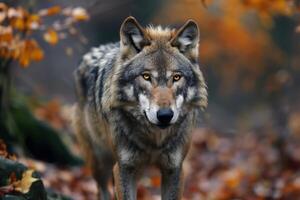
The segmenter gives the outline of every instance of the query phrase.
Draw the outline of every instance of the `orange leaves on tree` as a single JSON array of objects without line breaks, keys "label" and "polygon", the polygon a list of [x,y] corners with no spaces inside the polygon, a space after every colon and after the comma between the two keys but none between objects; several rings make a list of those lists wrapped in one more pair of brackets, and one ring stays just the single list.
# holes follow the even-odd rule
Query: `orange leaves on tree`
[{"label": "orange leaves on tree", "polygon": [[246,6],[250,8],[253,8],[258,11],[263,13],[276,14],[274,13],[287,14],[287,15],[291,14],[292,10],[292,2],[287,0],[245,0],[241,2]]},{"label": "orange leaves on tree", "polygon": [[41,23],[41,21],[40,16],[36,14],[31,14],[33,15],[29,15],[27,20],[26,27],[27,25],[27,29],[31,30],[35,30],[38,29]]},{"label": "orange leaves on tree", "polygon": [[62,14],[68,17],[70,17],[75,21],[84,21],[89,19],[89,16],[87,12],[84,8],[80,7],[70,8],[66,8],[62,9],[60,6],[54,6],[47,9],[44,9],[40,10],[38,14],[41,16],[51,16],[59,14]]},{"label": "orange leaves on tree", "polygon": [[7,11],[7,18],[11,27],[19,31],[25,32],[25,33],[30,31],[35,30],[39,28],[41,24],[41,20],[39,15],[35,14],[31,14],[27,11],[20,7],[18,8],[9,8]]},{"label": "orange leaves on tree", "polygon": [[86,10],[80,7],[76,7],[78,8],[75,8],[72,10],[72,14],[71,15],[75,20],[80,21],[84,21],[89,19],[89,16]]},{"label": "orange leaves on tree", "polygon": [[53,29],[52,28],[48,29],[44,34],[43,37],[45,41],[52,45],[53,45],[57,44],[58,40],[58,35],[56,31]]},{"label": "orange leaves on tree", "polygon": [[62,10],[60,6],[55,6],[45,9],[40,10],[39,13],[40,16],[51,16],[59,14],[61,11]]},{"label": "orange leaves on tree", "polygon": [[21,18],[15,18],[11,20],[11,25],[13,28],[21,31],[25,29],[25,24],[23,19]]},{"label": "orange leaves on tree", "polygon": [[42,50],[36,41],[32,39],[28,40],[25,40],[22,44],[19,51],[20,55],[18,57],[19,63],[20,63],[22,67],[27,67],[31,61],[39,61],[43,59],[44,55],[43,51]]},{"label": "orange leaves on tree", "polygon": [[[246,92],[251,92],[256,86],[257,82],[252,80],[257,80],[271,63],[281,64],[283,60],[283,55],[279,48],[273,43],[268,30],[269,26],[260,26],[268,23],[262,18],[260,13],[265,13],[271,17],[276,14],[289,14],[290,5],[288,1],[282,0],[220,0],[218,1],[214,0],[208,5],[208,9],[203,8],[202,2],[198,0],[179,0],[174,2],[168,7],[168,11],[164,11],[158,19],[159,23],[170,23],[171,19],[174,23],[183,22],[187,19],[185,13],[189,13],[189,17],[194,19],[199,23],[201,36],[200,47],[200,57],[204,66],[211,66],[210,70],[212,70],[221,82],[217,92],[223,95],[232,93],[234,87]],[[247,74],[247,77],[241,79],[240,73]],[[168,18],[168,22],[163,20]]]},{"label": "orange leaves on tree", "polygon": [[[37,30],[44,32],[43,37],[45,41],[52,45],[58,44],[59,38],[59,33],[69,29],[75,23],[79,21],[83,21],[89,18],[87,11],[83,8],[79,7],[75,8],[65,8],[63,9],[59,6],[55,6],[41,10],[36,13],[32,13],[21,7],[13,8],[15,7],[10,7],[3,3],[0,3],[0,58],[17,60],[22,67],[27,67],[31,61],[39,61],[43,59],[44,55],[43,51],[37,41],[33,38],[32,33]],[[61,19],[53,21],[53,24],[48,24],[50,25],[43,24],[43,18],[61,14]]]},{"label": "orange leaves on tree", "polygon": [[293,5],[291,1],[285,0],[244,0],[242,2],[246,8],[256,10],[263,23],[264,24],[269,26],[272,25],[272,16],[275,14],[287,15],[291,15],[293,10]]},{"label": "orange leaves on tree", "polygon": [[27,20],[29,16],[29,13],[27,11],[20,7],[16,8],[9,8],[7,12],[8,20],[11,27],[19,31],[27,31]]},{"label": "orange leaves on tree", "polygon": [[6,44],[10,43],[13,39],[13,29],[11,27],[1,26],[0,27],[0,42],[2,43],[6,43]]}]

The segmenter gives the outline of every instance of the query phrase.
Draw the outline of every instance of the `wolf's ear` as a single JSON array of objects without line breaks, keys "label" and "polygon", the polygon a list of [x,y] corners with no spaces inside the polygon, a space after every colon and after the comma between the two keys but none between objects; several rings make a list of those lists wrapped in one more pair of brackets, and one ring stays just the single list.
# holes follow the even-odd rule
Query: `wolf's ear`
[{"label": "wolf's ear", "polygon": [[188,20],[177,32],[173,38],[171,40],[171,45],[178,48],[180,52],[188,56],[198,56],[198,51],[199,35],[199,29],[195,21],[191,20]]},{"label": "wolf's ear", "polygon": [[147,38],[144,30],[134,17],[130,16],[131,17],[126,18],[122,24],[121,26],[120,33],[121,47],[124,51],[124,49],[131,51],[133,50],[136,53],[140,52],[143,48],[145,46],[149,44],[149,39]]}]

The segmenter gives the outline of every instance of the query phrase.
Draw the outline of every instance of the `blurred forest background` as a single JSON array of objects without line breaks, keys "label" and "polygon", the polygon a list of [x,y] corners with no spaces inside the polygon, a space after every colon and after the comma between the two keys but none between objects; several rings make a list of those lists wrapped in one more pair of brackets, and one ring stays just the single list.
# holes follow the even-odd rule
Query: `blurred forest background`
[{"label": "blurred forest background", "polygon": [[[0,4],[0,97],[1,101],[0,116],[0,193],[0,199],[18,198],[45,199],[95,199],[97,191],[95,184],[91,178],[89,170],[82,166],[79,150],[70,127],[70,109],[76,99],[74,89],[72,73],[80,61],[82,55],[92,47],[104,43],[118,41],[120,24],[129,15],[136,17],[142,25],[157,24],[176,27],[191,18],[198,22],[200,29],[200,58],[201,67],[208,85],[209,97],[209,105],[200,128],[195,131],[193,147],[185,166],[186,178],[185,199],[300,199],[300,32],[300,0],[173,0],[165,1],[153,0],[149,1],[129,0],[27,0],[3,0]],[[139,187],[139,199],[158,199],[160,181],[157,171],[149,168]]]}]

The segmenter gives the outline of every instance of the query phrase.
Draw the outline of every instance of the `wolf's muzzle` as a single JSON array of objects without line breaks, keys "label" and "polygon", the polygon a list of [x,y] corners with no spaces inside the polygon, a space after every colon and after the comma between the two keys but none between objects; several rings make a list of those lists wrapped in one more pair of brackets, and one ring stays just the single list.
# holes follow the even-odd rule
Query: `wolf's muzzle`
[{"label": "wolf's muzzle", "polygon": [[172,110],[168,108],[162,108],[164,109],[159,109],[157,113],[157,118],[160,124],[160,126],[164,127],[168,126],[173,117],[174,114]]}]

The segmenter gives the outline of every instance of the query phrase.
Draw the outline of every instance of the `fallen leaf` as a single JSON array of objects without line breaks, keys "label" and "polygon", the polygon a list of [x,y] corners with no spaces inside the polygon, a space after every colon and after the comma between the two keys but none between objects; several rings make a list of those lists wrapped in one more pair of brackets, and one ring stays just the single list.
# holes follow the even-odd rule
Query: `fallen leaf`
[{"label": "fallen leaf", "polygon": [[21,192],[25,194],[25,193],[29,192],[29,190],[32,184],[33,183],[39,179],[32,177],[32,175],[34,171],[35,170],[28,170],[24,172],[22,176],[22,179],[13,183],[14,187],[15,190]]},{"label": "fallen leaf", "polygon": [[155,176],[151,177],[151,185],[154,187],[160,187],[161,183],[161,179],[160,176]]}]

